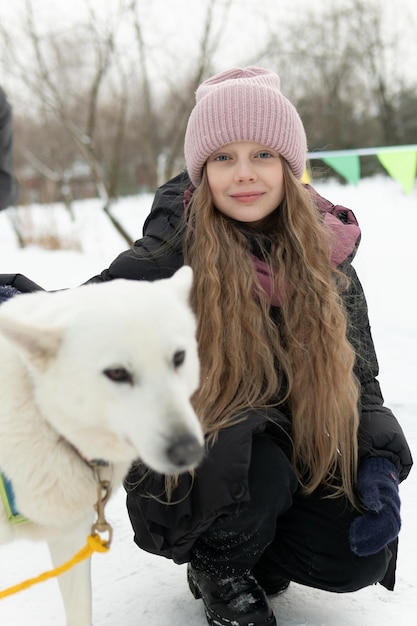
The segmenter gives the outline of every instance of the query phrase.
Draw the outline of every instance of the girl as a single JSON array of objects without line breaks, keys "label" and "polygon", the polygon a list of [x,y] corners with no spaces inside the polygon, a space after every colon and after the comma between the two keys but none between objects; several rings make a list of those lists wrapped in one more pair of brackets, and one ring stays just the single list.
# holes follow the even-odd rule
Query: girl
[{"label": "girl", "polygon": [[322,199],[312,188],[301,183],[307,149],[304,128],[295,108],[281,93],[279,76],[265,69],[250,67],[225,71],[204,82],[196,92],[196,105],[189,119],[185,141],[186,172],[159,189],[142,237],[131,250],[121,254],[95,281],[120,277],[151,280],[168,276],[186,262],[195,270],[192,303],[197,319],[202,375],[194,403],[207,435],[207,454],[194,474],[168,478],[151,472],[139,464],[132,469],[126,481],[128,510],[138,547],[181,563],[188,562],[188,583],[193,596],[203,600],[209,625],[270,626],[277,624],[267,596],[285,591],[291,581],[333,592],[349,592],[379,582],[391,590],[394,583],[396,541],[400,526],[399,482],[407,476],[413,460],[399,423],[384,404],[377,379],[378,367],[369,327],[365,297],[351,263],[361,234],[352,212]]}]

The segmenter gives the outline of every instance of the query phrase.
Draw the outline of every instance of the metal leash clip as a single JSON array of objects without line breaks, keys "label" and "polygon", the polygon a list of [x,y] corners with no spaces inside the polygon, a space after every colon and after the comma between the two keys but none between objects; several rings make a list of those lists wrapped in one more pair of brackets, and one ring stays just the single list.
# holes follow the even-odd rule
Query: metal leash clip
[{"label": "metal leash clip", "polygon": [[109,548],[113,537],[113,530],[111,525],[107,521],[105,517],[104,510],[107,503],[110,498],[112,491],[111,481],[100,478],[100,466],[96,466],[95,471],[98,484],[97,485],[97,501],[94,507],[97,513],[97,519],[91,529],[91,534],[93,535],[101,533],[108,533],[108,538],[106,543],[106,547]]}]

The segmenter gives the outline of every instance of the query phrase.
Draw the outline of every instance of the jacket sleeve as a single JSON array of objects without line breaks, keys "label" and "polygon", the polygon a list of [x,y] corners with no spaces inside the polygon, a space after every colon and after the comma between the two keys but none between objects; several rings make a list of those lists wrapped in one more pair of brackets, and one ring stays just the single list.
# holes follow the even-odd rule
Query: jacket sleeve
[{"label": "jacket sleeve", "polygon": [[388,459],[397,467],[401,481],[406,478],[412,466],[412,457],[406,438],[400,425],[390,409],[385,406],[379,383],[377,379],[379,369],[370,327],[366,300],[361,284],[353,267],[349,265],[346,271],[351,281],[349,289],[344,293],[344,298],[348,316],[348,336],[357,354],[355,372],[360,384],[360,406],[359,451],[360,461],[371,456],[380,456]]},{"label": "jacket sleeve", "polygon": [[0,274],[0,285],[5,286],[9,286],[13,287],[18,291],[22,293],[33,292],[33,291],[44,290],[43,288],[33,281],[24,275],[19,273],[15,274]]},{"label": "jacket sleeve", "polygon": [[184,217],[184,194],[191,184],[189,179],[185,172],[172,179],[157,190],[149,216],[145,220],[143,228],[143,237],[135,242],[131,248],[121,253],[111,264],[109,268],[86,282],[100,282],[120,278],[139,280],[153,280],[170,277],[173,273],[183,265],[182,242],[185,225]]},{"label": "jacket sleeve", "polygon": [[13,174],[12,161],[13,156],[12,152],[13,146],[12,110],[4,92],[0,86],[0,210],[5,208],[14,203],[18,197],[18,184],[16,179]]}]

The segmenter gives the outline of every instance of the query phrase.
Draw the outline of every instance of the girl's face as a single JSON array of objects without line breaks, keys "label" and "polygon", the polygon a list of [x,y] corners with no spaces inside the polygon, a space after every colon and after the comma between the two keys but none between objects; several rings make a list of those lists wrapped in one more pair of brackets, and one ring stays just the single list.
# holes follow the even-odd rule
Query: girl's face
[{"label": "girl's face", "polygon": [[249,224],[255,228],[281,204],[285,194],[282,162],[278,153],[270,148],[254,142],[235,142],[222,147],[214,152],[207,161],[206,167],[208,182],[214,205],[223,214],[235,220]]}]

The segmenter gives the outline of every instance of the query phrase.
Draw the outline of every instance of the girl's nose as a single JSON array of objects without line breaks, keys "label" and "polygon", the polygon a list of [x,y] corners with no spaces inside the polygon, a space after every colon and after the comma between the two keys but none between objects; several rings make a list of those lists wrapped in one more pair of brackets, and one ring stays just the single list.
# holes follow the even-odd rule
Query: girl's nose
[{"label": "girl's nose", "polygon": [[243,182],[247,181],[250,182],[256,179],[256,174],[255,170],[250,162],[245,160],[237,162],[236,166],[235,175],[235,180],[238,182]]}]

